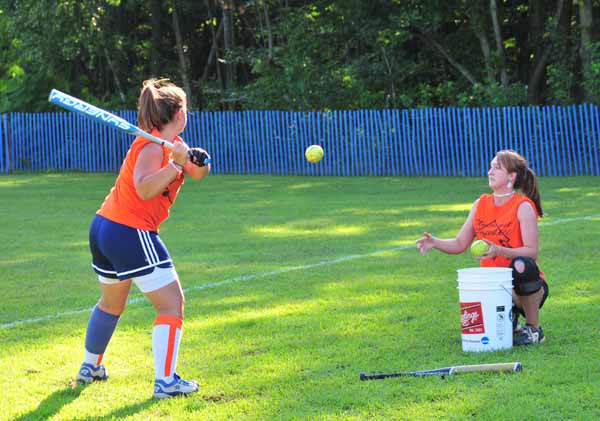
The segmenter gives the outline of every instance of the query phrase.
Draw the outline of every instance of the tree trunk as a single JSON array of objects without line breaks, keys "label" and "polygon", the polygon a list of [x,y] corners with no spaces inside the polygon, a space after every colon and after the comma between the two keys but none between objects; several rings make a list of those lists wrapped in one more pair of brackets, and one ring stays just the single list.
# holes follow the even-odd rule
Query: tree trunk
[{"label": "tree trunk", "polygon": [[[519,0],[516,6],[519,10],[526,8],[527,12],[523,11],[519,12],[515,10],[515,14],[518,18],[514,22],[511,32],[514,34],[516,42],[516,53],[515,57],[516,61],[515,68],[515,74],[513,78],[526,85],[529,77],[530,61],[530,44],[529,37],[533,29],[530,25],[528,8],[529,0]],[[515,8],[514,4],[512,7]]]},{"label": "tree trunk", "polygon": [[176,2],[173,2],[173,11],[172,15],[173,27],[175,33],[178,57],[179,61],[179,70],[182,80],[183,86],[187,96],[188,105],[188,109],[192,109],[194,105],[188,71],[188,63],[185,55],[177,11],[177,6]]},{"label": "tree trunk", "polygon": [[543,54],[543,38],[544,28],[543,22],[544,18],[543,7],[543,0],[529,0],[528,8],[529,14],[528,24],[530,29],[529,34],[529,48],[527,52],[528,58],[528,67],[526,83],[528,94],[528,99],[529,103],[538,103],[538,95],[536,90],[531,87],[532,76]]},{"label": "tree trunk", "polygon": [[483,3],[479,1],[469,3],[471,4],[468,12],[470,22],[470,26],[478,40],[481,48],[487,81],[487,83],[493,83],[495,77],[491,59],[491,50],[486,31],[487,27],[486,20],[487,13],[485,13],[485,7],[482,8]]},{"label": "tree trunk", "polygon": [[223,28],[223,21],[221,21],[215,34],[214,27],[211,26],[212,38],[213,36],[212,46],[206,63],[204,69],[201,79],[203,82],[206,81],[210,73],[213,63],[216,64],[217,74],[217,78],[221,81],[221,74],[219,65],[216,59],[218,58],[218,44],[217,40],[222,36]]},{"label": "tree trunk", "polygon": [[455,60],[444,48],[431,37],[427,34],[418,29],[416,29],[418,36],[435,49],[456,69],[473,85],[479,84],[472,74],[462,65]]},{"label": "tree trunk", "polygon": [[222,0],[223,15],[224,49],[226,61],[225,60],[226,78],[225,77],[226,85],[226,89],[230,88],[234,80],[234,67],[230,58],[234,44],[234,29],[233,16],[234,0]]},{"label": "tree trunk", "polygon": [[586,81],[588,81],[591,76],[592,60],[591,51],[591,47],[593,40],[592,30],[593,28],[593,9],[592,0],[578,0],[580,21],[581,41],[580,43],[579,54],[581,62],[584,86],[584,96],[586,101],[591,97],[590,93],[586,87]]},{"label": "tree trunk", "polygon": [[484,65],[486,70],[488,81],[491,82],[494,80],[494,74],[493,69],[491,63],[491,49],[487,37],[484,32],[480,32],[476,33],[477,38],[478,37],[484,60]]},{"label": "tree trunk", "polygon": [[560,94],[554,93],[554,101],[558,103],[571,104],[575,94],[575,84],[576,64],[572,54],[573,43],[571,39],[572,35],[572,28],[571,23],[573,15],[573,6],[571,1],[566,1],[563,6],[564,7],[561,19],[558,24],[557,36],[551,60],[561,73],[568,76],[556,81],[560,90]]},{"label": "tree trunk", "polygon": [[528,85],[528,102],[531,104],[540,103],[540,86],[545,74],[546,65],[556,39],[559,27],[557,22],[560,22],[562,17],[564,0],[558,0],[557,5],[557,9],[554,21],[555,26],[550,31],[549,40],[545,46],[542,45],[539,49],[541,53],[537,52],[538,56],[534,60],[535,65],[530,77]]},{"label": "tree trunk", "polygon": [[273,57],[273,36],[271,28],[269,15],[268,6],[266,1],[262,2],[264,12],[265,22],[266,29],[268,38],[268,58],[270,61]]},{"label": "tree trunk", "polygon": [[381,49],[383,58],[388,72],[388,76],[390,81],[390,94],[387,95],[386,102],[386,107],[391,107],[387,98],[391,98],[391,106],[394,107],[396,106],[396,88],[393,75],[393,70],[391,65],[389,61],[384,47],[382,45]]},{"label": "tree trunk", "polygon": [[152,35],[152,47],[150,53],[150,72],[153,77],[158,77],[160,73],[161,30],[161,4],[160,0],[151,0],[151,13]]},{"label": "tree trunk", "polygon": [[[79,97],[83,88],[83,83],[80,77],[85,74],[83,65],[81,62],[81,55],[77,55],[73,57],[72,64],[72,77],[71,75],[73,94],[78,97]],[[81,22],[81,11],[79,6],[76,2],[74,10],[74,15],[77,22]]]},{"label": "tree trunk", "polygon": [[509,82],[507,68],[507,63],[506,56],[503,44],[503,39],[497,11],[497,0],[490,0],[490,12],[494,30],[494,32],[500,65],[501,84],[504,88],[508,88]]},{"label": "tree trunk", "polygon": [[108,51],[105,45],[103,48],[104,54],[108,64],[115,83],[115,85],[119,94],[119,96],[123,104],[125,104],[126,100],[126,98],[122,89],[120,81],[118,77],[118,75],[111,59]]},{"label": "tree trunk", "polygon": [[570,45],[571,31],[571,21],[573,12],[572,1],[567,1],[563,6],[563,10],[559,24],[559,32],[567,41],[567,45]]},{"label": "tree trunk", "polygon": [[205,4],[207,9],[208,16],[211,23],[210,26],[212,37],[212,45],[210,54],[206,64],[202,80],[206,80],[208,76],[209,72],[208,66],[209,68],[211,61],[211,55],[215,58],[217,77],[223,87],[225,86],[225,82],[222,75],[220,67],[220,61],[218,46],[218,41],[220,30],[222,32],[223,20],[219,23],[219,27],[216,34],[215,31],[213,23],[212,25],[213,15],[210,0],[205,0]]}]

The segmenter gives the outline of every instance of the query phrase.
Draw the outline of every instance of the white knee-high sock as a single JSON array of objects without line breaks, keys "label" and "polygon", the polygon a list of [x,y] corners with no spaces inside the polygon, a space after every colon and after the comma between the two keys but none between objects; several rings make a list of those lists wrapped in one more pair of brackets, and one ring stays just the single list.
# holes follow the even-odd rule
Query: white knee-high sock
[{"label": "white knee-high sock", "polygon": [[176,368],[178,354],[182,331],[183,320],[177,316],[167,315],[158,315],[155,320],[152,335],[152,347],[155,365],[155,378],[168,382],[172,381]]}]

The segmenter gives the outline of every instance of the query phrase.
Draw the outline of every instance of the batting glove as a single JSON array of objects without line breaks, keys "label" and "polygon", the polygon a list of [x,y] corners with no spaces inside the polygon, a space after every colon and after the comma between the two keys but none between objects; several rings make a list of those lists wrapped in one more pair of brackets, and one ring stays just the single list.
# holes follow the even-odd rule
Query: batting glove
[{"label": "batting glove", "polygon": [[195,165],[202,167],[211,163],[211,158],[209,154],[204,150],[200,148],[190,148],[188,152],[188,156],[190,161]]}]

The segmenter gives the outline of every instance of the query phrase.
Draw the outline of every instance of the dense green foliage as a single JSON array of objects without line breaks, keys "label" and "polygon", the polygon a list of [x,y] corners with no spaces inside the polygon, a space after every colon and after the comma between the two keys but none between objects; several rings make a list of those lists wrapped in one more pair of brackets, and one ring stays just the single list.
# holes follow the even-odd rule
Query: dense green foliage
[{"label": "dense green foliage", "polygon": [[[87,318],[100,293],[91,265],[86,234],[92,216],[114,181],[115,174],[70,174],[0,176],[4,246],[0,258],[3,290],[0,308],[0,370],[5,378],[0,405],[1,420],[417,420],[600,420],[599,312],[600,296],[598,242],[600,188],[597,177],[547,178],[540,179],[545,216],[540,223],[540,264],[550,284],[550,296],[540,315],[548,339],[538,347],[477,354],[462,352],[456,269],[478,265],[469,254],[445,255],[435,251],[421,258],[413,243],[426,229],[445,238],[457,233],[476,197],[489,189],[484,178],[312,177],[212,176],[199,183],[187,182],[160,234],[171,251],[186,293],[186,317],[178,372],[201,383],[201,391],[190,399],[151,400],[153,376],[151,330],[155,312],[136,288],[103,359],[111,376],[108,382],[71,390],[68,385],[81,363]],[[359,372],[420,370],[453,365],[522,361],[522,374],[467,374],[441,378],[406,378],[360,383]]]},{"label": "dense green foliage", "polygon": [[169,77],[186,88],[196,109],[267,109],[308,110],[526,104],[567,104],[600,101],[600,41],[596,27],[600,17],[600,0],[243,0],[81,0],[0,0],[0,112],[49,110],[46,96],[52,86],[111,108],[134,108],[141,81],[151,76]]}]

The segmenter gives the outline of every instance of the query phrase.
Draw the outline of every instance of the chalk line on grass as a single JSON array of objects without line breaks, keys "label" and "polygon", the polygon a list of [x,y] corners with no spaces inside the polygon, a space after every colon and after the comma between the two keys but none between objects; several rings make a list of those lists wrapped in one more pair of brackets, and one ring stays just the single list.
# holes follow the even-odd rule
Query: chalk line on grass
[{"label": "chalk line on grass", "polygon": [[583,216],[579,217],[575,217],[561,218],[554,220],[547,221],[547,222],[542,220],[539,224],[540,227],[555,225],[563,223],[576,221],[587,220],[592,220],[598,218],[600,218],[600,214],[595,214],[593,215]]},{"label": "chalk line on grass", "polygon": [[[184,289],[184,293],[209,289],[218,287],[229,284],[244,282],[295,271],[312,269],[317,267],[330,265],[391,252],[415,248],[415,244],[409,244],[363,254],[345,256],[331,260],[321,261],[316,263],[280,269],[263,273],[239,276]],[[9,329],[17,326],[39,322],[72,315],[91,312],[93,308],[80,309],[62,312],[50,315],[20,320],[0,325],[0,329]],[[560,218],[546,222],[541,222],[540,227],[548,226],[577,221],[588,220],[600,218],[600,214],[577,217]],[[142,296],[129,298],[128,304],[134,304],[148,301]]]},{"label": "chalk line on grass", "polygon": [[[364,254],[343,256],[335,259],[317,262],[312,264],[290,267],[257,274],[244,275],[183,289],[184,293],[208,289],[217,287],[229,284],[248,281],[300,270],[306,270],[314,268],[377,255],[416,247],[412,244],[410,244],[372,252]],[[16,326],[54,319],[65,316],[91,312],[93,308],[87,308],[85,309],[75,310],[57,313],[53,315],[44,316],[16,321],[0,325],[0,329],[9,329]],[[128,299],[127,304],[135,304],[141,302],[148,302],[144,296],[139,296]]]}]

